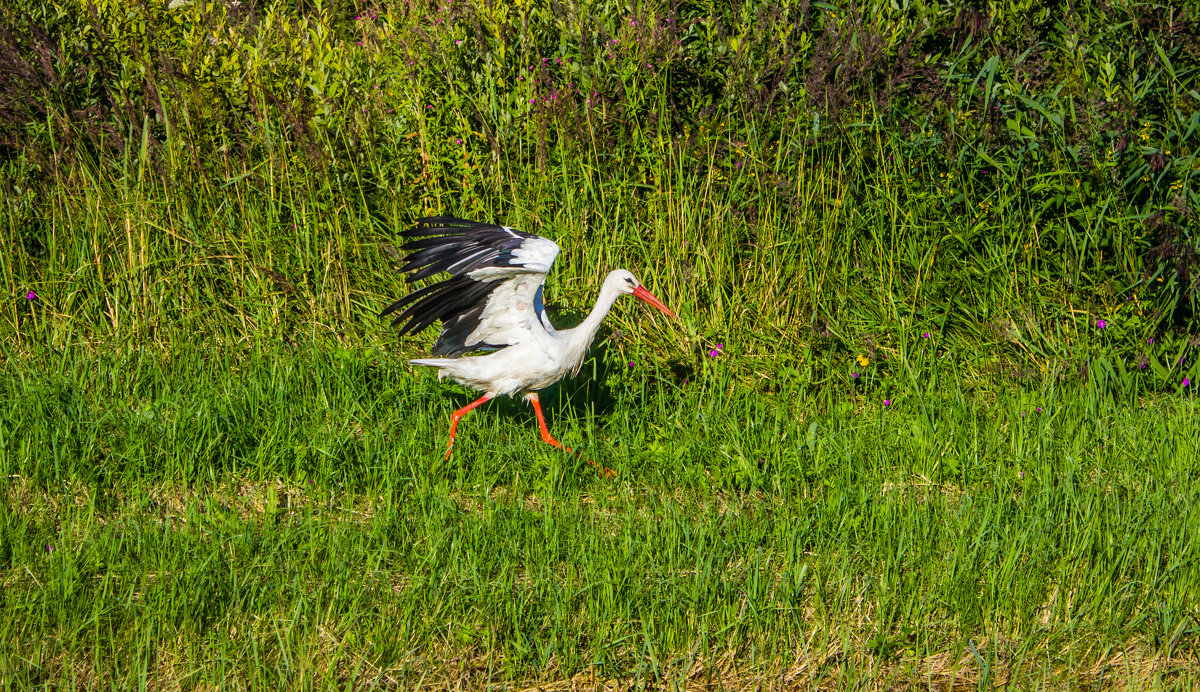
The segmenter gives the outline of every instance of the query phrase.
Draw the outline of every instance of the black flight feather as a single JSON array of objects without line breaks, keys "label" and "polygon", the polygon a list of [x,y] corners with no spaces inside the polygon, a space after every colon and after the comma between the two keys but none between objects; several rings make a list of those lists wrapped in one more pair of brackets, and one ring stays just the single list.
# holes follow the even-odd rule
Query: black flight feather
[{"label": "black flight feather", "polygon": [[476,281],[467,275],[481,268],[523,266],[514,261],[513,254],[526,240],[539,237],[499,226],[450,217],[426,217],[418,220],[416,227],[402,232],[403,237],[411,239],[401,247],[408,253],[400,271],[413,273],[406,280],[411,283],[442,272],[450,272],[450,278],[413,291],[384,310],[381,317],[400,311],[393,321],[393,326],[403,323],[399,335],[418,333],[438,321],[442,321],[442,332],[432,350],[433,355],[455,357],[472,351],[501,349],[508,344],[467,343],[468,337],[475,331],[492,292],[500,281]]}]

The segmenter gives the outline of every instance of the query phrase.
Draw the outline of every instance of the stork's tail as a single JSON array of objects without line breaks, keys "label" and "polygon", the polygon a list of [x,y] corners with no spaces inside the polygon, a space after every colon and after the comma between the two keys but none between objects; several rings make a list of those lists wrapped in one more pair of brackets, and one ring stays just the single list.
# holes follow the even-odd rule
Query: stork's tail
[{"label": "stork's tail", "polygon": [[446,368],[458,363],[458,359],[429,358],[431,359],[414,359],[409,361],[411,364],[441,368]]}]

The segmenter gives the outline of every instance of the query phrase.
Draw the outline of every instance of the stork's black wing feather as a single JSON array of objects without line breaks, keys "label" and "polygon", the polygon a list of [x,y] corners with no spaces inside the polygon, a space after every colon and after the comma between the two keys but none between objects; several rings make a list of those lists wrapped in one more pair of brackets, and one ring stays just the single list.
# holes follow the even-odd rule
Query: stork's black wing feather
[{"label": "stork's black wing feather", "polygon": [[[452,217],[429,217],[418,220],[418,226],[403,232],[403,236],[414,239],[403,245],[403,249],[412,251],[401,271],[415,273],[407,279],[410,283],[444,271],[454,275],[467,274],[483,267],[515,267],[528,265],[513,255],[529,241],[549,242],[537,235],[520,232],[508,227],[469,221]],[[542,271],[549,271],[548,262]],[[540,268],[530,267],[534,272]]]},{"label": "stork's black wing feather", "polygon": [[[402,233],[409,241],[401,247],[410,253],[404,259],[403,272],[412,272],[407,281],[412,282],[443,272],[451,273],[450,278],[412,292],[383,311],[381,317],[399,311],[392,325],[403,324],[399,334],[418,333],[440,319],[443,331],[433,348],[433,354],[454,357],[474,350],[494,350],[508,345],[485,343],[488,333],[502,333],[507,325],[497,324],[494,329],[479,329],[493,291],[504,281],[523,274],[546,274],[558,251],[557,245],[546,239],[506,227],[450,217],[429,217],[418,220],[417,226]],[[493,319],[499,322],[505,317],[493,315]],[[540,288],[536,302],[540,303]]]}]

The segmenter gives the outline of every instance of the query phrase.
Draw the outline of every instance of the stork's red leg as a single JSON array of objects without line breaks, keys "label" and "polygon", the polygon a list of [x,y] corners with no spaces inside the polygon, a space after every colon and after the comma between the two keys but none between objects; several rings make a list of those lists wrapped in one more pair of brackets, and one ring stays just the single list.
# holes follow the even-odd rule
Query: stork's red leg
[{"label": "stork's red leg", "polygon": [[458,422],[465,414],[489,400],[493,396],[486,394],[469,404],[457,410],[452,414],[449,439],[445,460],[449,460],[453,446]]},{"label": "stork's red leg", "polygon": [[543,441],[556,447],[564,450],[570,454],[572,450],[565,446],[554,438],[551,434],[546,423],[540,404],[538,397],[536,393],[529,393],[526,397],[533,406],[540,429]]}]

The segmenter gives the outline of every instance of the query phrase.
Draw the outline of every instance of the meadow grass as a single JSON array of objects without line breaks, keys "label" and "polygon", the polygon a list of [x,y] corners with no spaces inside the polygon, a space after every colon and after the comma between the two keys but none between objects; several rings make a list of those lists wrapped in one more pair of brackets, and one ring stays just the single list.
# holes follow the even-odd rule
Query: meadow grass
[{"label": "meadow grass", "polygon": [[[0,9],[0,159],[0,281],[11,296],[0,310],[0,685],[7,689],[443,688],[1194,689],[1200,684],[1197,376],[1195,163],[1200,104],[1192,15],[1144,2],[1046,8],[746,3],[741,6],[465,3],[139,4],[65,1]],[[606,270],[627,267],[682,317],[674,323],[632,301],[619,303],[580,374],[542,394],[553,432],[575,455],[544,446],[523,402],[496,400],[463,419],[453,457],[443,462],[449,414],[475,395],[405,363],[428,350],[433,334],[397,340],[378,312],[409,288],[397,273],[401,231],[425,213],[499,221],[552,238],[563,248],[545,290],[553,320],[566,327],[582,318]]]},{"label": "meadow grass", "polygon": [[618,681],[631,686],[909,686],[1190,688],[1195,685],[1196,495],[1197,420],[1194,399],[1162,399],[1134,407],[1087,401],[1069,388],[1015,388],[978,394],[951,387],[883,405],[858,399],[846,410],[823,412],[808,402],[785,407],[750,393],[725,394],[719,368],[683,387],[653,387],[663,374],[647,364],[603,383],[560,386],[547,407],[557,436],[616,473],[606,479],[583,461],[541,444],[528,408],[499,401],[465,419],[453,458],[442,462],[448,413],[468,397],[378,350],[252,347],[231,355],[195,343],[173,354],[72,349],[6,370],[1,436],[5,452],[0,551],[5,556],[2,679],[11,687],[133,688],[426,686]]}]

